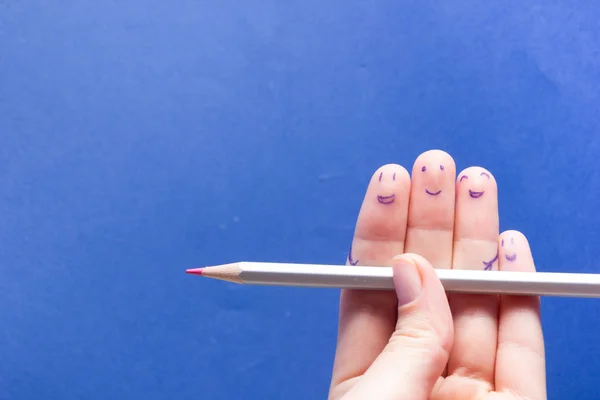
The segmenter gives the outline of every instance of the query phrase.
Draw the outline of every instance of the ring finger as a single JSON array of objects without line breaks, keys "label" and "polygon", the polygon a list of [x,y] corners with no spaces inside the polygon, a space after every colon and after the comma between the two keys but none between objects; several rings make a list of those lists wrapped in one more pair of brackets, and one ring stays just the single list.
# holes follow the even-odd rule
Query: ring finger
[{"label": "ring finger", "polygon": [[[497,186],[494,178],[490,172],[480,167],[469,167],[459,174],[456,183],[456,209],[453,256],[453,269],[494,270],[498,268],[498,245],[499,225],[497,191]],[[455,324],[455,339],[448,365],[448,375],[457,375],[493,383],[498,331],[498,296],[490,295],[456,294],[449,297]]]}]

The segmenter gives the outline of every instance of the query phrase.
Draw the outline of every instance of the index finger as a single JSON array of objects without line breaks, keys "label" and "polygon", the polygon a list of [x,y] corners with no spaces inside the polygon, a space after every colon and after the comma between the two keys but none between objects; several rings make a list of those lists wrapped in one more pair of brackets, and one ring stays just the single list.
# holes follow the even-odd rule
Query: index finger
[{"label": "index finger", "polygon": [[[365,372],[387,344],[393,332],[397,319],[397,299],[395,293],[390,291],[343,290],[340,303],[339,332],[329,399],[339,399],[353,386],[357,379]],[[347,263],[353,265],[390,266],[394,256],[403,253],[406,229],[410,188],[410,177],[406,169],[396,164],[389,164],[381,167],[372,176],[359,214]]]}]

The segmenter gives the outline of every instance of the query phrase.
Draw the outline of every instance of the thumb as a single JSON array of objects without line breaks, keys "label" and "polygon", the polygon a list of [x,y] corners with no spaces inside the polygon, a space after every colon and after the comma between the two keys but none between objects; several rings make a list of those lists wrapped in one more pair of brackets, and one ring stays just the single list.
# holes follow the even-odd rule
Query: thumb
[{"label": "thumb", "polygon": [[412,254],[405,254],[394,258],[393,262],[394,284],[398,299],[398,319],[395,330],[385,348],[351,391],[343,399],[371,399],[424,400],[428,399],[433,387],[445,368],[453,340],[453,324],[451,312],[444,289],[432,266],[423,257]]}]

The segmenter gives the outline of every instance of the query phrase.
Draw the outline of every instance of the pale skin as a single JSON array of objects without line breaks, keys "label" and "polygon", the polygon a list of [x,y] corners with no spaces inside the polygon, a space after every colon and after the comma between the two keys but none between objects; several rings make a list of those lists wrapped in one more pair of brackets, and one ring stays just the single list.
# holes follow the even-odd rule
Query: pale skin
[{"label": "pale skin", "polygon": [[499,232],[498,191],[495,179],[491,172],[481,167],[470,167],[457,174],[454,159],[444,151],[434,150],[421,154],[414,163],[411,174],[400,165],[387,164],[375,171],[367,189],[357,221],[347,264],[393,266],[396,292],[380,292],[343,290],[340,302],[339,334],[329,396],[329,400],[405,400],[506,400],[513,399],[542,400],[547,399],[544,342],[540,318],[540,305],[538,297],[462,294],[446,295],[432,268],[490,270],[536,271],[527,238],[518,231]]}]

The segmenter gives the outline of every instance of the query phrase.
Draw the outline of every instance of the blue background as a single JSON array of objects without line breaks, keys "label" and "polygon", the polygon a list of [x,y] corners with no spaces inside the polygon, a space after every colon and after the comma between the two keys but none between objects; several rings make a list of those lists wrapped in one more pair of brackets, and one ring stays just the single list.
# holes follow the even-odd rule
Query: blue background
[{"label": "blue background", "polygon": [[[600,272],[598,239],[600,232],[599,104],[600,88],[600,8],[590,1],[325,1],[42,1],[0,0],[0,399],[325,399],[336,339],[338,292],[334,290],[243,287],[186,276],[185,268],[242,260],[344,263],[366,183],[377,166],[393,161],[409,168],[420,152],[437,147],[454,156],[458,169],[480,164],[494,172],[500,187],[501,229],[521,229],[530,239],[539,271]],[[597,399],[600,370],[600,303],[595,300],[545,298],[543,304],[548,363],[548,386],[551,399]]]}]

